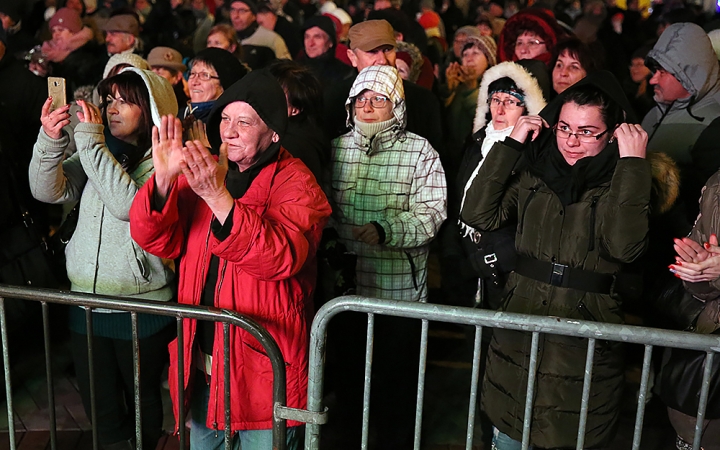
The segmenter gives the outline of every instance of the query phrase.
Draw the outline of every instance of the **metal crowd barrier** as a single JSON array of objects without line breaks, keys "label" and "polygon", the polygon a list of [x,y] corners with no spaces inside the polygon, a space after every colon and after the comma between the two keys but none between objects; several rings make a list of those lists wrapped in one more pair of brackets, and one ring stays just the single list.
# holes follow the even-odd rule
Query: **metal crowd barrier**
[{"label": "metal crowd barrier", "polygon": [[[274,407],[273,436],[273,449],[282,450],[286,449],[286,419],[301,420],[307,416],[303,411],[286,407],[286,376],[284,359],[274,339],[267,331],[251,318],[228,310],[143,300],[135,301],[117,297],[93,295],[60,291],[0,285],[0,326],[8,419],[8,432],[11,450],[16,450],[11,377],[5,304],[5,298],[39,301],[42,307],[48,399],[50,439],[50,449],[57,450],[57,441],[53,377],[50,358],[51,348],[49,325],[48,302],[85,307],[88,336],[88,352],[90,371],[91,420],[94,450],[99,448],[95,416],[95,397],[93,365],[92,308],[103,308],[131,312],[134,371],[134,392],[136,439],[136,448],[142,450],[139,372],[138,313],[177,317],[178,351],[178,386],[183,386],[185,367],[183,348],[184,336],[181,319],[189,318],[223,323],[224,331],[225,404],[230,404],[230,368],[229,333],[231,325],[240,327],[257,339],[269,356],[273,370],[273,403]],[[183,403],[183,389],[179,390],[179,436],[181,449],[186,448]],[[225,433],[225,449],[230,450],[232,433]],[[225,423],[230,423],[230,408],[225,413]]]},{"label": "metal crowd barrier", "polygon": [[[357,296],[344,296],[328,302],[318,311],[312,324],[310,345],[308,399],[309,414],[323,414],[324,353],[328,323],[336,315],[344,311],[362,312],[368,314],[368,332],[366,342],[366,360],[361,449],[367,449],[368,431],[370,376],[372,368],[372,354],[374,315],[388,315],[422,320],[422,328],[415,425],[414,449],[419,450],[426,360],[428,321],[436,321],[475,326],[475,335],[466,440],[466,450],[472,450],[476,407],[479,384],[481,335],[483,327],[501,328],[532,333],[531,350],[521,449],[528,450],[540,334],[555,334],[589,339],[576,449],[583,450],[595,346],[597,339],[644,345],[644,354],[632,449],[638,450],[640,446],[653,347],[658,346],[705,351],[707,353],[692,450],[699,450],[702,436],[702,426],[707,404],[713,358],[720,349],[720,336],[663,330],[637,326],[610,324],[541,316],[498,312],[464,307],[374,299]],[[320,424],[307,423],[305,450],[318,450],[320,441]]]}]

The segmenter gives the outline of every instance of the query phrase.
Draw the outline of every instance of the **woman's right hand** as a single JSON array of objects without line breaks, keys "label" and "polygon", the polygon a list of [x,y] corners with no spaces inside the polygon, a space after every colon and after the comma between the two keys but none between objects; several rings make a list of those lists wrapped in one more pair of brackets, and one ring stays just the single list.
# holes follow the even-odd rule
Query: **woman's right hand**
[{"label": "woman's right hand", "polygon": [[59,139],[62,135],[62,128],[65,126],[70,124],[69,104],[58,108],[53,111],[49,111],[52,103],[52,98],[48,97],[43,105],[41,112],[41,122],[43,130],[47,136],[53,139]]},{"label": "woman's right hand", "polygon": [[509,137],[522,144],[524,144],[527,140],[528,136],[531,136],[531,140],[535,140],[539,135],[543,128],[549,128],[549,124],[539,115],[534,115],[530,116],[526,115],[519,118],[514,128]]},{"label": "woman's right hand", "polygon": [[152,132],[152,154],[156,180],[156,186],[159,194],[164,198],[169,190],[171,184],[182,172],[181,162],[183,161],[182,125],[179,119],[171,115],[162,116],[160,127],[154,126]]},{"label": "woman's right hand", "polygon": [[613,135],[617,139],[618,143],[619,156],[622,158],[627,157],[645,158],[646,152],[646,148],[648,140],[648,136],[644,129],[638,124],[633,124],[623,123],[615,130]]}]

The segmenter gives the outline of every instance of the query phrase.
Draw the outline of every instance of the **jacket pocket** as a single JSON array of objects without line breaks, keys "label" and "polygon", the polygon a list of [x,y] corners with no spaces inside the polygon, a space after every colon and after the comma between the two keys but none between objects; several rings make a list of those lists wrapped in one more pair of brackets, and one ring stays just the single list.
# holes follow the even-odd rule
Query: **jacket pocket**
[{"label": "jacket pocket", "polygon": [[151,276],[151,272],[149,262],[145,253],[134,241],[130,240],[130,244],[127,248],[127,254],[128,264],[134,276],[139,283],[144,284],[149,283]]},{"label": "jacket pocket", "polygon": [[411,186],[410,184],[396,181],[380,181],[378,184],[380,194],[384,196],[384,202],[387,206],[387,209],[391,209],[403,211],[409,211],[409,194]]}]

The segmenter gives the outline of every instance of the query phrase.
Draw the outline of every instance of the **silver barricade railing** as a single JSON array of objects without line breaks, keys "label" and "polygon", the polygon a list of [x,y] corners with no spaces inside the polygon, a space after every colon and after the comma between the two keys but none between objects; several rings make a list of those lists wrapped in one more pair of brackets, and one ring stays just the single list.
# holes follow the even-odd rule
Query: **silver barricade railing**
[{"label": "silver barricade railing", "polygon": [[[223,323],[224,339],[224,386],[225,404],[230,406],[230,325],[237,326],[248,332],[262,345],[270,360],[273,371],[273,450],[284,450],[286,446],[286,419],[303,421],[309,415],[304,411],[286,407],[286,376],[284,359],[277,344],[269,332],[248,316],[221,309],[145,300],[129,300],[119,297],[93,295],[73,292],[0,285],[0,332],[2,339],[2,349],[8,417],[8,432],[11,450],[16,450],[12,395],[12,391],[5,305],[6,298],[36,301],[41,302],[44,337],[50,436],[50,449],[57,450],[57,442],[53,378],[50,359],[51,345],[49,334],[49,323],[48,304],[53,303],[85,307],[88,339],[88,350],[90,373],[91,418],[94,450],[99,448],[95,416],[95,402],[92,339],[92,308],[102,308],[130,312],[131,316],[133,345],[135,420],[137,449],[142,450],[139,371],[138,313],[176,317],[178,341],[178,386],[183,386],[185,366],[183,351],[184,334],[182,325],[183,319],[189,318]],[[184,389],[178,389],[180,449],[186,448],[186,436],[184,422]],[[230,450],[232,433],[225,433],[225,449]],[[230,423],[230,408],[225,409],[225,424]]]},{"label": "silver barricade railing", "polygon": [[[588,346],[576,449],[583,449],[593,365],[594,351],[597,339],[644,345],[644,354],[632,449],[638,450],[640,446],[653,347],[658,346],[703,351],[707,353],[699,402],[693,445],[693,450],[699,450],[702,436],[702,427],[708,399],[713,358],[720,349],[720,335],[706,335],[636,326],[603,323],[543,316],[498,312],[489,310],[424,303],[382,300],[356,296],[345,296],[332,300],[319,309],[312,324],[310,344],[308,396],[308,414],[325,414],[323,407],[324,357],[328,323],[337,314],[346,311],[354,311],[368,314],[368,329],[366,343],[365,385],[363,411],[362,450],[367,448],[370,379],[372,355],[374,314],[419,319],[423,321],[417,394],[414,450],[420,450],[420,438],[428,320],[475,326],[475,333],[466,442],[466,450],[472,449],[477,395],[479,382],[481,336],[483,327],[498,328],[528,332],[532,334],[522,439],[522,450],[528,450],[531,419],[538,359],[539,340],[540,334],[554,334],[588,339]],[[320,423],[307,423],[305,450],[318,450],[320,441]]]}]

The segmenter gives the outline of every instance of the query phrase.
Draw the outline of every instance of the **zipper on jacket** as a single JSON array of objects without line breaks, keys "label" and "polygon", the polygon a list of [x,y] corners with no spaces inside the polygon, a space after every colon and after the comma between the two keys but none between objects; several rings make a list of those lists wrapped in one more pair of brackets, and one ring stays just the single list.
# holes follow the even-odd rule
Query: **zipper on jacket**
[{"label": "zipper on jacket", "polygon": [[[218,416],[218,399],[219,383],[218,370],[220,365],[218,359],[220,358],[213,358],[213,371],[215,378],[215,406],[213,426],[216,439],[218,436],[218,424],[217,420]],[[215,295],[215,306],[219,307],[218,301],[220,292],[224,279],[224,275],[227,265],[227,261],[223,260],[223,263],[220,269]],[[229,424],[225,424],[225,432],[227,432]],[[224,352],[224,332],[223,334],[223,354]],[[218,344],[215,339],[214,348]],[[226,409],[230,407],[230,405],[225,405]],[[224,354],[223,356],[223,363],[224,361]]]},{"label": "zipper on jacket", "polygon": [[586,306],[583,301],[580,301],[577,306],[578,310],[585,320],[597,322],[596,318],[595,317]]},{"label": "zipper on jacket", "polygon": [[413,260],[411,255],[406,251],[404,252],[408,259],[410,266],[413,284],[414,287],[416,291],[419,290],[416,275],[416,268]]},{"label": "zipper on jacket", "polygon": [[530,188],[530,194],[529,194],[525,204],[523,207],[523,211],[521,217],[519,228],[519,234],[523,234],[524,222],[524,218],[529,204],[535,194],[537,193],[538,189],[537,187],[534,187]]},{"label": "zipper on jacket", "polygon": [[590,207],[590,220],[588,233],[589,235],[588,251],[594,251],[595,227],[596,215],[597,205],[599,200],[599,196],[593,196]]}]

